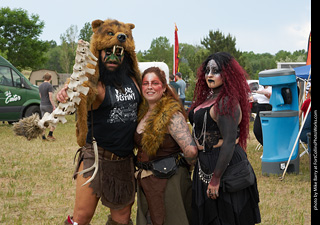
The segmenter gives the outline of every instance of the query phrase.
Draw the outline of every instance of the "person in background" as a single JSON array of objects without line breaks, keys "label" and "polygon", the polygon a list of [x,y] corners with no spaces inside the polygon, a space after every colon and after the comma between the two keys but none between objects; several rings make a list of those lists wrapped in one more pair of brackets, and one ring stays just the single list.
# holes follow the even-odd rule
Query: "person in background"
[{"label": "person in background", "polygon": [[[301,118],[303,114],[304,118],[307,117],[304,125],[300,135],[300,140],[305,143],[308,143],[308,140],[307,133],[311,132],[311,115],[310,111],[312,110],[309,110],[308,114],[306,114],[309,106],[311,103],[311,88],[310,88],[308,93],[309,97],[303,103],[299,111],[299,117]],[[308,148],[309,154],[311,150],[311,149]]]},{"label": "person in background", "polygon": [[177,81],[176,82],[179,86],[180,87],[178,91],[178,94],[181,102],[184,107],[185,99],[186,84],[185,82],[182,78],[182,73],[178,72],[177,71],[175,78],[176,76]]},{"label": "person in background", "polygon": [[223,52],[219,52],[209,56],[203,63],[198,70],[197,77],[197,81],[194,93],[194,102],[189,113],[189,118],[190,122],[193,126],[193,133],[194,139],[198,147],[198,160],[195,166],[193,175],[192,196],[192,215],[193,225],[243,224],[249,225],[261,222],[259,206],[259,196],[255,174],[251,172],[254,178],[252,184],[243,188],[231,191],[221,187],[225,171],[230,167],[241,164],[243,162],[247,163],[246,146],[249,133],[249,110],[250,110],[248,98],[250,90],[246,80],[247,74],[235,59],[229,53]]},{"label": "person in background", "polygon": [[[54,108],[56,108],[54,103],[52,93],[53,95],[53,88],[50,82],[52,77],[50,73],[47,72],[43,77],[44,81],[39,87],[39,92],[41,100],[40,106],[41,116],[43,116],[46,112],[51,113],[56,109]],[[53,137],[53,133],[55,129],[55,127],[51,126],[50,129],[49,133],[47,137],[45,135],[45,129],[42,135],[42,139],[45,140],[55,141],[56,139],[57,138]]]},{"label": "person in background", "polygon": [[[135,142],[138,149],[136,166],[138,170],[136,174],[138,187],[137,190],[138,207],[136,224],[143,225],[186,225],[190,224],[191,210],[191,182],[189,170],[189,165],[195,164],[197,153],[197,148],[190,133],[186,118],[185,111],[180,103],[178,98],[168,86],[166,80],[164,72],[157,67],[152,67],[145,70],[142,76],[142,86],[141,88],[144,99],[139,108],[138,119],[138,125],[134,137]],[[155,172],[154,166],[156,162],[167,166],[161,167],[165,170],[170,170],[170,175],[162,176]]]},{"label": "person in background", "polygon": [[173,89],[175,92],[175,94],[178,94],[179,87],[180,87],[174,80],[175,76],[172,74],[170,74],[169,77],[169,84]]},{"label": "person in background", "polygon": [[254,94],[252,95],[253,97],[254,102],[257,102],[257,110],[255,119],[253,127],[253,131],[256,138],[261,145],[263,145],[263,140],[262,129],[261,125],[260,114],[259,116],[260,111],[271,111],[272,107],[269,103],[272,92],[272,86],[263,86],[258,89],[258,90],[253,92]]},{"label": "person in background", "polygon": [[311,87],[308,92],[307,97],[303,103],[299,111],[299,116],[301,119],[302,114],[304,117],[307,116],[306,113],[310,103],[311,103]]}]

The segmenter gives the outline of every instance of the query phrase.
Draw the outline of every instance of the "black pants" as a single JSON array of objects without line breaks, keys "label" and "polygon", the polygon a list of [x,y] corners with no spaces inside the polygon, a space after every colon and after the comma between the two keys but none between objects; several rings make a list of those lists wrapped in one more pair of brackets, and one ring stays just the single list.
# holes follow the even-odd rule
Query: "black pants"
[{"label": "black pants", "polygon": [[254,122],[253,131],[256,138],[261,145],[263,145],[263,140],[262,129],[261,125],[260,114],[259,116],[260,111],[271,111],[272,109],[272,105],[268,104],[258,104],[257,110],[257,114]]}]

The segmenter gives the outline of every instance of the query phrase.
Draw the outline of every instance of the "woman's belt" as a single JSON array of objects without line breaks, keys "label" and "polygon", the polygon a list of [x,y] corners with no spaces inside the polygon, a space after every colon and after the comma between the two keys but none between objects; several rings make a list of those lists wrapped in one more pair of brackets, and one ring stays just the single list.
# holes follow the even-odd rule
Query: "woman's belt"
[{"label": "woman's belt", "polygon": [[[142,162],[140,161],[136,161],[135,166],[139,169],[147,170],[151,170],[153,169],[153,165],[154,161],[162,160],[160,159],[156,159],[158,160]],[[178,154],[174,156],[174,155],[167,156],[170,157],[175,157],[176,161],[176,165],[179,166],[189,167],[189,165],[186,161],[182,152]],[[163,158],[164,159],[167,157]]]},{"label": "woman's belt", "polygon": [[[218,143],[217,144],[213,146],[213,148],[217,148],[221,147],[223,143],[223,139],[219,139]],[[203,146],[199,144],[197,140],[195,140],[196,143],[199,151],[203,151],[204,147]],[[239,138],[238,136],[235,142],[235,144],[238,144],[239,142]]]},{"label": "woman's belt", "polygon": [[152,164],[149,160],[149,162],[141,162],[137,161],[135,164],[137,168],[145,170],[152,170]]}]

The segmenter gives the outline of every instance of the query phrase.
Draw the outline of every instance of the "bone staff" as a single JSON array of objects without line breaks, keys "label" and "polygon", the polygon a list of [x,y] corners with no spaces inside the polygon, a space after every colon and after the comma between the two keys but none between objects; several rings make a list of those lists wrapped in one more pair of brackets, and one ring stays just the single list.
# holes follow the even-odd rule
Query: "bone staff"
[{"label": "bone staff", "polygon": [[[66,123],[65,115],[74,112],[75,110],[74,104],[79,105],[80,101],[80,93],[87,95],[89,88],[81,85],[89,79],[84,74],[88,73],[92,75],[95,73],[95,69],[91,69],[87,67],[87,62],[95,66],[98,59],[90,52],[89,48],[89,43],[79,40],[75,60],[75,64],[73,68],[73,73],[70,78],[70,81],[68,85],[67,94],[69,98],[69,101],[65,103],[59,103],[58,107],[50,114],[44,115],[43,119],[39,121],[39,127],[47,123],[55,126],[57,122]],[[94,172],[90,179],[87,180],[82,186],[83,186],[92,181],[96,175],[98,170],[99,164],[98,159],[98,148],[95,139],[93,139],[93,144],[95,160],[93,165],[91,167],[81,171],[77,174],[83,174],[90,171],[94,169]],[[93,60],[88,57],[90,56]]]},{"label": "bone staff", "polygon": [[[96,66],[98,59],[93,55],[89,49],[89,43],[79,39],[76,52],[75,63],[73,67],[73,72],[70,78],[67,91],[68,101],[65,103],[60,102],[55,110],[51,113],[45,113],[40,121],[38,115],[35,114],[29,117],[20,120],[19,122],[15,123],[13,129],[16,135],[25,136],[29,140],[37,137],[42,134],[43,130],[50,125],[56,127],[58,122],[67,123],[65,116],[72,113],[76,111],[75,104],[79,105],[81,100],[80,95],[81,93],[87,95],[89,88],[82,85],[84,82],[88,80],[87,73],[93,75],[94,75],[96,69],[91,69],[87,67],[88,62],[89,63]],[[98,170],[98,152],[97,143],[93,137],[93,146],[94,150],[95,160],[94,164],[89,168],[77,173],[82,174],[95,169],[92,177],[86,182],[82,186],[92,181],[94,178]]]},{"label": "bone staff", "polygon": [[[91,64],[96,65],[97,58],[90,52],[89,48],[89,43],[79,39],[75,60],[75,64],[73,68],[73,73],[70,78],[70,83],[69,81],[68,87],[67,94],[69,98],[68,102],[64,103],[59,103],[57,108],[51,113],[45,113],[42,119],[38,122],[38,126],[44,129],[50,125],[55,127],[58,122],[66,123],[65,115],[75,112],[75,104],[79,105],[80,101],[81,101],[80,97],[80,93],[87,95],[89,88],[81,85],[89,79],[84,74],[88,73],[92,75],[95,73],[95,69],[87,68],[87,63]],[[90,56],[93,60],[88,57]]]}]

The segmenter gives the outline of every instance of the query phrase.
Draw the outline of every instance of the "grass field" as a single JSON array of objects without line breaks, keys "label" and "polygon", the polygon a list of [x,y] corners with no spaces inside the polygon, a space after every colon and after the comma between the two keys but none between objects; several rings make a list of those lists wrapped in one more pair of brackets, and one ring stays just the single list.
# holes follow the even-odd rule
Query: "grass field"
[{"label": "grass field", "polygon": [[[73,163],[74,155],[78,147],[76,143],[74,117],[69,115],[67,124],[59,124],[54,134],[58,141],[53,142],[44,142],[40,139],[28,141],[21,137],[15,136],[12,131],[12,126],[7,124],[0,124],[0,224],[62,224],[68,214],[72,214],[73,210],[75,191],[75,183],[72,179],[74,167]],[[261,176],[261,158],[262,150],[258,151],[255,150],[257,143],[253,134],[251,134],[247,151],[249,159],[257,175],[260,198],[260,208],[262,219],[262,224],[268,225],[287,224],[311,224],[311,193],[309,167],[309,158],[305,154],[300,160],[300,171],[298,175],[287,174],[283,181],[279,181],[278,176]],[[96,225],[105,224],[108,214],[107,209],[99,203],[94,217],[91,224]],[[135,222],[136,210],[136,204],[132,211],[132,218]]]}]

